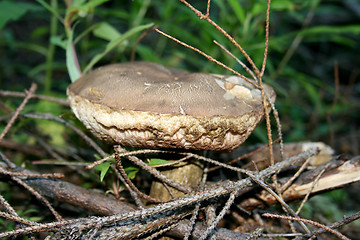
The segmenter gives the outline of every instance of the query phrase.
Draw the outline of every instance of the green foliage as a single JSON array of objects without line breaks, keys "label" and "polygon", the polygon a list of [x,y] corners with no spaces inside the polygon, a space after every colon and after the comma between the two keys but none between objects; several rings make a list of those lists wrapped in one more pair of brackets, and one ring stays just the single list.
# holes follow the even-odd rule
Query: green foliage
[{"label": "green foliage", "polygon": [[149,164],[148,162],[149,166],[153,166],[167,164],[171,162],[172,161],[168,161],[163,159],[155,158],[151,158]]},{"label": "green foliage", "polygon": [[81,71],[78,67],[76,52],[73,45],[73,31],[71,30],[70,29],[66,43],[66,60],[67,70],[68,70],[71,81],[73,82],[76,80],[80,77],[81,77]]},{"label": "green foliage", "polygon": [[[39,210],[30,208],[29,209],[23,210],[17,210],[16,212],[19,216],[28,220],[36,222],[41,222],[39,221],[43,220],[43,217],[39,216]],[[3,231],[9,231],[14,230],[17,225],[15,222],[10,222],[2,218],[0,218],[0,229]]]},{"label": "green foliage", "polygon": [[[84,73],[88,72],[90,69],[106,55],[116,47],[124,41],[129,38],[135,34],[152,26],[153,26],[152,22],[151,24],[142,25],[135,27],[123,34],[121,34],[117,37],[113,39],[110,40],[106,47],[104,51],[94,56],[94,57],[90,62],[84,69]],[[76,80],[78,78],[72,78],[72,81]],[[103,24],[99,27],[104,26]]]},{"label": "green foliage", "polygon": [[[103,181],[105,176],[108,172],[110,168],[110,167],[115,161],[116,160],[112,158],[108,160],[99,164],[94,167],[94,170],[100,172],[100,182],[102,182]],[[100,160],[100,156],[98,155],[96,155],[97,160]]]},{"label": "green foliage", "polygon": [[[115,159],[109,159],[107,161],[97,165],[94,168],[94,170],[100,172],[100,180],[102,183],[106,175],[109,171],[110,170],[110,166],[115,162]],[[124,168],[125,172],[128,176],[130,179],[134,179],[139,171],[140,170],[138,167],[132,166],[128,166]],[[98,159],[100,158],[98,157],[97,157]]]},{"label": "green foliage", "polygon": [[[65,126],[57,122],[45,120],[37,119],[31,119],[30,122],[40,129],[42,129],[43,133],[48,135],[50,139],[49,142],[55,146],[60,147],[60,148],[66,145],[66,140],[64,139],[64,135],[67,130],[70,130]],[[41,113],[48,113],[50,112],[56,116],[59,116],[64,113],[64,107],[54,102],[46,101],[40,101],[35,104],[27,106],[24,111],[28,112]]]},{"label": "green foliage", "polygon": [[1,1],[0,4],[0,31],[8,22],[13,21],[15,21],[19,19],[25,15],[28,11],[36,11],[40,9],[36,4],[20,2],[6,1]]},{"label": "green foliage", "polygon": [[308,202],[306,202],[301,212],[301,216],[308,219],[314,219],[318,216],[322,216],[326,218],[329,222],[333,222],[342,219],[344,215],[349,215],[355,212],[346,212],[345,209],[340,209],[339,206],[344,206],[344,202],[349,201],[349,197],[348,197],[346,192],[342,189],[338,189],[324,194],[315,196],[311,198]]},{"label": "green foliage", "polygon": [[124,169],[126,173],[130,179],[134,179],[135,178],[137,173],[138,173],[140,169],[138,167],[132,166],[128,166],[130,167],[127,167]]},{"label": "green foliage", "polygon": [[[75,27],[80,21],[80,19],[85,17],[94,13],[96,7],[108,1],[109,0],[93,0],[87,1],[83,0],[73,1],[67,6],[64,18],[61,17],[59,10],[50,5],[46,2],[42,0],[37,0],[38,2],[53,14],[63,23],[66,36],[64,40],[59,36],[52,36],[52,43],[65,48],[66,54],[66,64],[69,75],[72,82],[78,79],[82,74],[78,60],[77,52],[75,46],[74,38],[75,32]],[[90,27],[90,29],[85,29],[84,33],[80,34],[82,37],[91,32],[96,36],[109,41],[104,50],[94,56],[84,69],[83,73],[87,73],[94,65],[115,48],[134,35],[154,25],[152,24],[136,25],[123,34],[119,33],[116,29],[107,22],[102,22],[104,23],[95,25],[97,27]]]},{"label": "green foliage", "polygon": [[121,34],[119,31],[108,23],[106,22],[102,22],[98,24],[97,24],[93,31],[94,36],[101,38],[110,42],[116,39],[120,38]]},{"label": "green foliage", "polygon": [[110,0],[89,0],[91,1],[83,0],[74,0],[72,3],[71,7],[68,7],[67,10],[68,13],[73,12],[77,13],[80,16],[85,16],[93,12],[96,7]]},{"label": "green foliage", "polygon": [[112,163],[108,161],[107,161],[105,162],[104,162],[95,166],[94,169],[95,170],[100,172],[100,181],[102,182],[106,174],[107,174],[110,167]]},{"label": "green foliage", "polygon": [[17,210],[17,214],[22,217],[26,219],[31,221],[38,222],[42,220],[43,218],[44,217],[36,216],[28,216],[34,214],[39,214],[39,210],[35,209],[33,209],[29,208],[31,209],[27,209],[23,211],[24,210]]}]

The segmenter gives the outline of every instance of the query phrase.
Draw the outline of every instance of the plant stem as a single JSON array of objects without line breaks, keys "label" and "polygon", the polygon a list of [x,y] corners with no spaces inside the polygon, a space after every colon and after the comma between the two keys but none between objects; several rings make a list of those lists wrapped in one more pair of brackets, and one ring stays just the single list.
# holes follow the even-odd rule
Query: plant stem
[{"label": "plant stem", "polygon": [[[49,45],[46,57],[46,72],[45,76],[44,93],[48,95],[51,91],[52,80],[53,64],[55,49],[55,45],[50,41],[49,40]],[[58,23],[57,24],[58,19],[57,18],[53,13],[51,17],[50,28],[50,35],[49,39],[57,34],[57,29]],[[51,6],[53,9],[57,9],[58,5],[58,1],[56,0],[51,0]]]}]

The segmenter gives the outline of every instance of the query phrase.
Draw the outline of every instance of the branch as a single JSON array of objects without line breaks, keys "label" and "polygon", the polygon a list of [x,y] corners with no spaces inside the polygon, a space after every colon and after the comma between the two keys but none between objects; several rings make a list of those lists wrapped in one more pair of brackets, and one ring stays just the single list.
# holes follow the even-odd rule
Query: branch
[{"label": "branch", "polygon": [[25,106],[31,97],[34,92],[36,91],[37,87],[38,86],[34,83],[33,83],[30,88],[29,91],[26,91],[25,94],[26,95],[22,102],[17,109],[10,119],[8,123],[0,135],[0,143],[8,132],[18,116]]},{"label": "branch", "polygon": [[[309,192],[312,194],[318,193],[323,191],[327,191],[344,186],[353,182],[360,181],[360,157],[355,157],[348,161],[333,159],[332,161],[300,175],[298,179],[282,194],[284,200],[289,201],[304,198]],[[249,198],[240,203],[239,206],[248,210],[249,210],[265,206],[263,204],[272,205],[277,203],[275,198],[265,191],[261,191],[257,196],[257,198]],[[314,185],[314,182],[321,170],[325,168],[326,166],[327,168],[318,181]],[[280,179],[279,182],[286,182],[288,179]]]},{"label": "branch", "polygon": [[123,214],[134,210],[136,208],[126,202],[122,202],[114,198],[107,196],[100,192],[88,189],[83,188],[67,182],[54,179],[40,178],[29,178],[22,180],[42,195],[48,198],[61,202],[65,202],[70,204],[76,206],[83,208],[95,214],[106,215]]},{"label": "branch", "polygon": [[[120,231],[113,225],[120,226],[127,225],[126,234],[143,234],[145,229],[151,232],[167,226],[167,224],[173,220],[180,221],[180,219],[192,213],[193,208],[197,203],[227,195],[235,191],[254,185],[254,182],[249,178],[233,182],[230,181],[221,183],[197,194],[189,194],[170,202],[158,205],[151,208],[136,210],[124,203],[114,200],[113,202],[103,195],[87,189],[83,189],[75,185],[57,180],[56,179],[24,179],[22,180],[43,195],[63,202],[67,202],[89,210],[113,216],[97,218],[92,217],[73,220],[63,221],[22,228],[10,232],[0,233],[0,238],[5,237],[16,236],[20,234],[28,234],[41,231],[58,231],[65,234],[70,229],[74,232],[78,231],[82,234],[92,234],[95,230],[97,234],[103,230],[112,230],[112,233]],[[284,168],[292,165],[297,162],[310,157],[318,152],[313,149],[274,165],[273,165],[255,175],[260,179],[268,177]],[[215,233],[220,239],[222,231],[231,233],[231,230],[217,229]],[[180,226],[184,222],[180,222],[178,228],[183,229],[191,226]],[[207,230],[207,226],[198,231],[202,233]],[[227,238],[228,239],[244,239],[239,237]],[[185,235],[186,231],[178,233]],[[196,224],[194,232],[198,229]],[[233,232],[234,236],[238,234]]]},{"label": "branch", "polygon": [[[37,99],[41,100],[50,101],[57,103],[64,106],[69,106],[69,103],[67,99],[58,98],[49,96],[34,94],[33,93],[30,97],[30,99]],[[7,97],[17,97],[22,98],[26,97],[26,93],[20,92],[10,91],[0,90],[0,96]]]}]

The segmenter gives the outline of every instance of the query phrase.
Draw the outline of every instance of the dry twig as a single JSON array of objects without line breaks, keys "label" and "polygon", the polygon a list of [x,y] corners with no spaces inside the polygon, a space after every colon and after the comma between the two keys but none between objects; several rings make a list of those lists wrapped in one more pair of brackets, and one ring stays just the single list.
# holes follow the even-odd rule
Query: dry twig
[{"label": "dry twig", "polygon": [[[161,219],[157,222],[153,222],[154,216],[158,216],[157,214],[164,216],[165,213],[172,214],[176,213],[175,208],[184,212],[186,206],[193,206],[200,202],[214,198],[227,195],[234,191],[236,191],[252,185],[255,183],[249,178],[235,182],[224,182],[205,191],[200,192],[196,194],[187,195],[171,202],[165,203],[146,209],[131,211],[126,211],[121,214],[108,217],[96,218],[89,218],[43,224],[37,226],[27,227],[9,232],[4,233],[0,233],[0,237],[8,237],[26,233],[32,233],[42,231],[55,231],[59,228],[66,229],[64,228],[74,229],[75,225],[81,222],[82,231],[90,231],[95,225],[100,228],[117,223],[133,221],[139,220],[146,225],[145,216],[146,216],[150,222],[146,224],[148,229],[154,230],[166,223],[170,219],[166,218],[162,219],[166,222],[161,221]],[[317,152],[314,150],[310,150],[272,166],[256,174],[256,177],[260,179],[270,176],[284,167],[289,166],[298,161],[302,161],[305,157],[306,159]],[[140,234],[138,225],[134,225],[134,228],[131,228],[134,233]],[[48,183],[47,185],[41,184],[39,186],[48,188],[50,190],[54,189],[54,187]],[[86,204],[79,202],[80,206],[87,206],[89,199],[85,198]],[[29,179],[25,181],[29,184],[32,180]],[[61,187],[62,191],[66,190],[66,188]],[[171,219],[176,219],[171,214]],[[67,198],[72,195],[67,194]],[[191,211],[187,213],[185,214],[190,214]],[[198,231],[197,228],[194,233]],[[205,230],[204,227],[202,233]]]},{"label": "dry twig", "polygon": [[[333,229],[335,229],[345,225],[354,221],[360,218],[360,212],[357,212],[348,217],[344,217],[344,218],[328,226],[328,228]],[[327,231],[327,229],[322,228],[309,233],[311,234],[306,234],[302,236],[295,239],[295,240],[299,240],[301,238],[306,239],[313,236],[317,236]]]},{"label": "dry twig", "polygon": [[17,177],[12,177],[11,179],[17,183],[22,186],[32,194],[46,206],[48,207],[48,208],[52,213],[58,221],[62,221],[63,219],[59,213],[51,206],[50,202],[46,199],[39,193],[33,188],[24,182],[24,181]]},{"label": "dry twig", "polygon": [[48,114],[32,113],[22,114],[21,116],[29,118],[42,119],[50,120],[58,122],[70,128],[71,129],[81,137],[85,140],[85,142],[89,144],[92,147],[98,152],[100,156],[104,158],[107,157],[106,153],[90,138],[86,135],[80,130],[68,122],[61,118]]},{"label": "dry twig", "polygon": [[[31,99],[37,99],[41,100],[50,101],[57,103],[64,106],[69,106],[69,101],[68,103],[67,99],[62,99],[54,97],[46,96],[42,95],[32,94],[30,98]],[[7,97],[17,97],[22,98],[26,97],[27,94],[22,92],[7,91],[1,90],[0,91],[0,96]]]},{"label": "dry twig", "polygon": [[[134,156],[129,156],[128,159],[134,163],[154,176],[163,182],[176,189],[182,192],[186,193],[190,193],[192,190],[191,188],[184,186],[176,182],[170,178],[162,174],[157,170],[148,165],[141,160]],[[118,145],[114,147],[116,154],[124,152],[125,150],[121,148],[122,147]]]},{"label": "dry twig", "polygon": [[124,179],[125,180],[124,183],[127,188],[129,191],[133,191],[141,198],[147,201],[155,203],[163,203],[164,201],[156,199],[152,197],[141,192],[132,182],[127,175],[122,165],[120,157],[116,156],[116,165],[120,173]]},{"label": "dry twig", "polygon": [[308,223],[326,230],[327,231],[332,233],[341,239],[346,240],[351,240],[339,232],[334,230],[331,228],[317,222],[307,219],[295,217],[285,216],[273,214],[267,213],[266,213],[262,215],[265,217],[278,218],[292,220],[305,223]]},{"label": "dry twig", "polygon": [[34,92],[36,91],[37,86],[34,82],[30,87],[29,91],[26,91],[25,94],[26,95],[23,101],[16,110],[15,112],[10,119],[8,123],[0,135],[0,142],[2,141],[4,137],[7,133],[15,121],[18,116],[25,106],[31,97]]}]

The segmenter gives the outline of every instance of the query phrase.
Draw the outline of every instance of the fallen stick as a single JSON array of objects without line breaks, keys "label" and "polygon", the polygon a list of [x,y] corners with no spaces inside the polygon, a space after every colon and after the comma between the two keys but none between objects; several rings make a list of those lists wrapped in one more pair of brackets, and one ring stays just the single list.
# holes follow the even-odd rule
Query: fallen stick
[{"label": "fallen stick", "polygon": [[[300,175],[298,179],[285,190],[282,195],[285,201],[289,201],[304,198],[310,191],[310,195],[324,191],[328,191],[354,182],[360,181],[360,157],[358,156],[347,161],[334,159],[331,161],[315,168]],[[266,205],[272,205],[277,203],[276,199],[266,191],[262,190],[259,194],[256,194],[256,198],[248,198],[239,204],[239,206],[247,210],[263,207]],[[325,167],[327,168],[317,182],[314,182],[318,175]],[[279,182],[286,182],[287,179],[280,179]]]},{"label": "fallen stick", "polygon": [[[126,234],[133,236],[138,236],[144,233],[142,229],[146,229],[151,232],[155,232],[159,230],[163,227],[164,221],[160,220],[171,216],[175,219],[178,214],[191,213],[191,209],[194,204],[210,199],[224,196],[236,190],[251,186],[255,183],[248,178],[234,182],[225,182],[212,187],[206,191],[194,194],[190,194],[170,202],[158,205],[147,209],[131,210],[126,210],[126,206],[120,207],[123,213],[119,213],[106,217],[92,217],[67,221],[55,222],[47,224],[42,224],[35,227],[31,226],[0,234],[0,237],[5,237],[16,236],[20,234],[28,234],[41,231],[52,231],[61,230],[55,235],[71,237],[66,233],[70,233],[78,232],[82,235],[92,234],[95,228],[97,234],[101,234],[102,230],[105,230],[104,234],[113,227],[126,225],[127,229]],[[91,190],[82,190],[78,187],[69,183],[59,182],[59,180],[45,179],[40,178],[42,182],[36,182],[30,178],[24,178],[23,181],[45,196],[63,201],[69,202],[83,208],[94,211],[101,208],[96,207],[97,204],[104,204],[108,199],[103,194],[101,199],[97,201],[91,201],[95,198]],[[301,161],[312,156],[318,152],[315,148],[310,151],[305,152],[269,167],[261,172],[256,173],[256,177],[261,178],[268,177],[284,168],[288,167],[299,161]],[[224,231],[228,233],[228,237],[220,239],[244,239],[237,233],[233,231],[217,228],[215,233],[215,237],[221,237]],[[198,223],[195,227],[196,232],[205,232],[206,226],[202,227]],[[189,228],[181,225],[188,223],[184,221],[178,224],[179,229]],[[118,234],[124,234],[118,228]],[[127,238],[118,236],[122,239],[134,239],[132,238]],[[153,219],[160,219],[156,224]],[[82,191],[81,197],[76,196]],[[176,233],[185,235],[185,232]],[[120,208],[114,207],[110,209],[118,209]],[[81,228],[76,228],[76,226],[81,226]],[[175,232],[169,233],[175,234]]]}]

